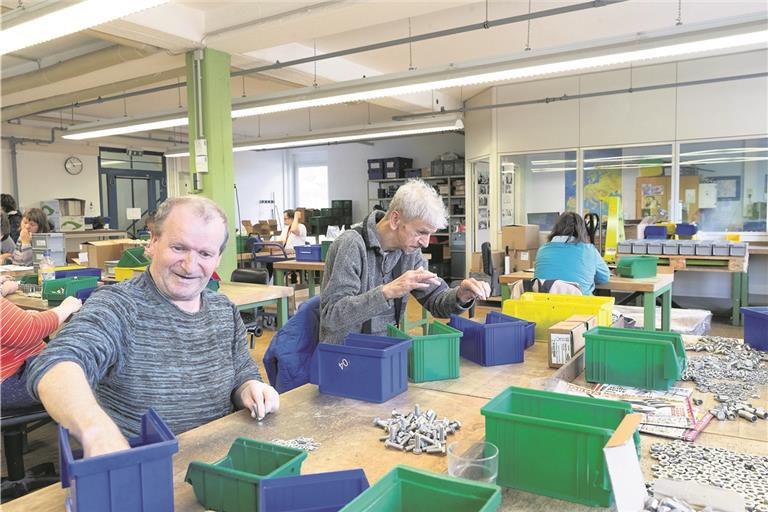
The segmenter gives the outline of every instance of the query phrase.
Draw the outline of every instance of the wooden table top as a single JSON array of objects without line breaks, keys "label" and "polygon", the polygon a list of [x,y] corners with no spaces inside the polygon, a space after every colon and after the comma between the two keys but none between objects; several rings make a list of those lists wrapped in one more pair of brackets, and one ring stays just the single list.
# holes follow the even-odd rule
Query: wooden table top
[{"label": "wooden table top", "polygon": [[[268,300],[274,300],[293,296],[294,292],[293,288],[289,287],[243,283],[221,282],[219,291],[228,297],[236,306],[240,306]],[[40,298],[30,297],[20,291],[5,297],[12,302],[23,309],[42,311],[50,309],[47,302]]]},{"label": "wooden table top", "polygon": [[[674,279],[674,274],[659,274],[655,277],[649,278],[637,278],[639,279],[628,278],[611,275],[608,282],[596,285],[596,289],[603,289],[616,291],[637,292],[655,292],[673,283]],[[528,279],[534,276],[533,271],[519,271],[503,275],[499,278],[501,284],[508,284],[513,283],[522,279]]]},{"label": "wooden table top", "polygon": [[[418,403],[423,409],[432,408],[440,415],[460,420],[463,428],[448,440],[480,440],[484,435],[485,420],[480,411],[488,399],[428,389],[413,385],[404,393],[383,404],[376,404],[319,394],[316,386],[306,385],[281,395],[281,410],[259,423],[250,418],[247,412],[240,411],[180,435],[179,439],[180,451],[173,458],[173,473],[176,511],[196,511],[204,509],[196,500],[192,487],[184,482],[187,467],[192,460],[213,462],[225,456],[232,442],[240,436],[264,441],[311,437],[322,445],[309,454],[302,467],[302,474],[363,468],[372,485],[398,463],[442,473],[447,473],[447,458],[443,456],[411,454],[385,448],[378,439],[383,431],[371,425],[374,417],[389,418],[392,408],[408,412]],[[504,488],[501,510],[567,511],[582,512],[603,510]],[[6,511],[62,511],[66,492],[58,485],[53,485],[4,505]],[[741,452],[764,455],[768,454],[768,443],[722,435],[704,433],[698,442],[709,446],[726,448]],[[653,461],[647,455],[650,444],[665,440],[642,435],[642,465],[646,478],[651,478],[650,467]]]},{"label": "wooden table top", "polygon": [[320,271],[325,271],[325,261],[300,261],[293,259],[284,261],[281,261],[273,263],[273,268],[280,270],[297,270]]}]

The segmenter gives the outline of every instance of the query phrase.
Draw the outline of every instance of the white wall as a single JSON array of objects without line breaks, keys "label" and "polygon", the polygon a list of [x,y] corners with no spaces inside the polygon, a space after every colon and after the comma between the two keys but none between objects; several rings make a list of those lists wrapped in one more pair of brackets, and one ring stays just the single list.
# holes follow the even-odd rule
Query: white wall
[{"label": "white wall", "polygon": [[[235,154],[235,178],[239,193],[242,218],[256,218],[258,214],[257,207],[259,199],[267,199],[273,191],[281,210],[303,206],[295,203],[292,176],[294,166],[298,163],[326,163],[329,171],[329,200],[350,198],[353,202],[353,218],[360,221],[375,203],[368,201],[367,159],[400,156],[414,159],[414,167],[428,167],[433,159],[446,152],[464,153],[464,138],[461,134],[447,133],[378,141],[373,144],[343,144],[323,147],[259,152],[244,152]],[[283,167],[287,173],[283,177]]]},{"label": "white wall", "polygon": [[[495,128],[488,132],[486,121],[478,116],[485,111],[468,114],[466,128],[466,153],[481,151],[474,148],[493,148],[491,156],[493,162],[506,153],[525,153],[548,150],[631,145],[727,137],[765,136],[768,132],[768,77],[745,80],[632,93],[496,109]],[[630,77],[630,70],[622,70],[512,84],[495,87],[496,103],[531,100],[584,93],[675,82],[676,72],[679,81],[685,81],[754,73],[765,73],[768,69],[768,51],[757,51],[748,53],[691,60],[675,64],[665,64],[634,68]],[[730,274],[713,274],[677,273],[674,294],[730,298]],[[750,290],[752,294],[768,295],[767,258],[755,258],[750,265]],[[537,197],[553,194],[560,198],[563,190],[551,191],[535,191]]]}]

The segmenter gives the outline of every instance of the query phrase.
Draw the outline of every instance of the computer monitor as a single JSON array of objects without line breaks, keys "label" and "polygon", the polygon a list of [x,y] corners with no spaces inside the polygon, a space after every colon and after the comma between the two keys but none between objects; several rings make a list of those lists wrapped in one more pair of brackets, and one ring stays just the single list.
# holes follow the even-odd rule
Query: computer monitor
[{"label": "computer monitor", "polygon": [[560,216],[560,212],[542,212],[540,213],[528,213],[527,218],[528,224],[533,224],[538,225],[541,231],[551,231],[556,223]]}]

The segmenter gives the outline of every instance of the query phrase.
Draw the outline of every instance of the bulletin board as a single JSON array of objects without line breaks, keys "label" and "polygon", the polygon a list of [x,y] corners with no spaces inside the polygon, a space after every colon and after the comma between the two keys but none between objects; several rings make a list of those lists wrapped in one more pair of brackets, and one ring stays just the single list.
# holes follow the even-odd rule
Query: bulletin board
[{"label": "bulletin board", "polygon": [[[640,219],[649,216],[662,216],[670,219],[669,204],[671,189],[671,176],[641,176],[636,179],[636,218]],[[679,199],[683,206],[684,218],[689,222],[696,222],[698,218],[698,196],[699,176],[680,176],[680,182]]]}]

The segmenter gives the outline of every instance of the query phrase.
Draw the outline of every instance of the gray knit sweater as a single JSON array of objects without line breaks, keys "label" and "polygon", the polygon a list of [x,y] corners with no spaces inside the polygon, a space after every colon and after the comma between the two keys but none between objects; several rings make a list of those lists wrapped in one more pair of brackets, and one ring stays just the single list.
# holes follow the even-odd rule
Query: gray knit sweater
[{"label": "gray knit sweater", "polygon": [[35,397],[38,382],[48,369],[61,361],[73,361],[81,366],[100,404],[126,435],[136,436],[139,432],[141,415],[150,407],[154,408],[176,434],[217,419],[233,411],[232,392],[247,380],[262,380],[246,346],[244,325],[236,308],[224,295],[205,289],[202,294],[201,307],[197,313],[187,313],[178,308],[159,292],[150,275],[147,271],[133,280],[100,288],[91,296],[77,315],[40,354],[28,370],[28,389]]},{"label": "gray knit sweater", "polygon": [[[364,322],[371,320],[371,335],[386,335],[386,325],[395,323],[395,301],[386,299],[383,292],[383,285],[393,280],[402,272],[423,267],[425,263],[420,253],[409,254],[399,249],[383,254],[376,230],[376,223],[384,216],[384,212],[374,210],[362,223],[367,232],[368,244],[356,230],[345,231],[329,248],[323,280],[323,290],[321,299],[320,342],[340,344],[348,334],[362,332]],[[457,297],[457,289],[452,289],[441,279],[439,284],[426,289],[412,291],[412,295],[436,317],[447,317],[451,314],[464,312],[472,303],[461,305]],[[404,317],[408,298],[407,294],[403,299],[403,304],[399,321]]]}]

